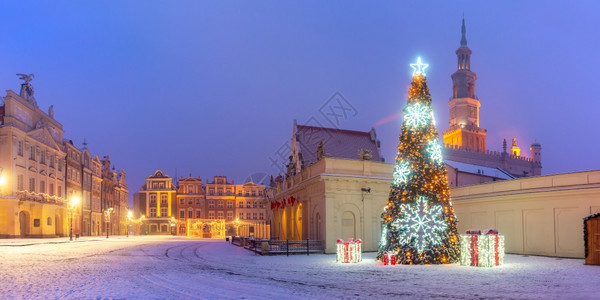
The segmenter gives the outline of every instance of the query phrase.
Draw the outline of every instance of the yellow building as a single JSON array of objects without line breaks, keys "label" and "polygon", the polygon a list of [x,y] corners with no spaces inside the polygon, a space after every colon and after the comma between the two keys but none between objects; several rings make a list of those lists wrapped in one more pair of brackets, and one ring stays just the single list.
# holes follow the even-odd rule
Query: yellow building
[{"label": "yellow building", "polygon": [[507,253],[584,258],[583,217],[600,212],[600,170],[596,170],[517,179],[455,188],[451,190],[452,201],[458,220],[459,232],[464,232],[468,229],[478,229],[495,228],[505,236],[505,248]]},{"label": "yellow building", "polygon": [[9,89],[4,99],[4,104],[0,106],[0,237],[50,237],[63,236],[68,233],[68,218],[69,214],[65,197],[65,178],[64,173],[66,153],[62,150],[63,136],[63,126],[53,118],[53,112],[51,106],[47,114],[40,109],[32,94],[28,92],[29,80],[22,84],[20,96]]},{"label": "yellow building", "polygon": [[156,170],[153,175],[146,178],[146,182],[134,196],[134,218],[139,218],[145,215],[141,229],[143,234],[175,234],[175,227],[176,223],[175,214],[176,187],[173,185],[172,178],[165,174],[160,170]]}]

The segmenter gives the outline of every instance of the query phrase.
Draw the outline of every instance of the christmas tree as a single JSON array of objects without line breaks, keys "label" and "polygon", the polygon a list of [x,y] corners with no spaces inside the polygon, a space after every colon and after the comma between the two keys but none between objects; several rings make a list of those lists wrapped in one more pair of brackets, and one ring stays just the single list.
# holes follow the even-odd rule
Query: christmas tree
[{"label": "christmas tree", "polygon": [[459,240],[456,225],[456,218],[450,201],[447,174],[441,152],[438,133],[435,127],[431,99],[424,71],[427,66],[418,58],[417,64],[411,64],[414,70],[407,104],[405,108],[391,188],[387,205],[382,215],[383,221],[382,235],[379,246],[378,259],[382,261],[384,254],[395,255],[397,263],[408,264],[436,264],[457,262],[459,257]]}]

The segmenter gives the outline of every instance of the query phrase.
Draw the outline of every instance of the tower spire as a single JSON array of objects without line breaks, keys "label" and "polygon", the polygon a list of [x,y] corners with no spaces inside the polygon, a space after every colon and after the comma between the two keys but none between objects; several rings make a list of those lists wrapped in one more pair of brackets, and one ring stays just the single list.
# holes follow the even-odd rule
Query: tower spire
[{"label": "tower spire", "polygon": [[462,37],[460,43],[462,48],[463,47],[467,47],[466,32],[466,28],[465,24],[464,15],[463,16],[462,23],[461,34],[462,32]]}]

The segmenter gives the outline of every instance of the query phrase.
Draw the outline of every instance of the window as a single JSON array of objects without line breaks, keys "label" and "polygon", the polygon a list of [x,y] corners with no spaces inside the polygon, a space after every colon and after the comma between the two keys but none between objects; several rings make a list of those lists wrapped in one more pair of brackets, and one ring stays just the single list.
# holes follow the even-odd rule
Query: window
[{"label": "window", "polygon": [[256,191],[253,190],[252,192],[252,196],[256,196]]},{"label": "window", "polygon": [[19,191],[24,190],[24,176],[22,175],[18,175],[17,178],[17,188]]},{"label": "window", "polygon": [[188,204],[191,205],[193,204],[193,199],[191,198],[188,199]]},{"label": "window", "polygon": [[167,200],[168,196],[165,194],[161,194],[161,204],[167,204]]},{"label": "window", "polygon": [[199,198],[196,199],[196,204],[199,204],[197,205],[201,204],[201,199]]},{"label": "window", "polygon": [[183,204],[182,205],[184,204],[184,199],[182,198],[180,198],[179,204]]},{"label": "window", "polygon": [[54,195],[54,184],[52,183],[49,184],[49,189],[48,193],[52,196]]},{"label": "window", "polygon": [[23,156],[23,143],[22,141],[18,141],[17,146],[17,153],[19,156]]},{"label": "window", "polygon": [[180,226],[182,227],[179,227],[179,233],[184,234],[186,229],[184,226]]},{"label": "window", "polygon": [[224,219],[224,215],[223,211],[219,211],[218,214],[218,219]]},{"label": "window", "polygon": [[219,200],[218,203],[218,208],[223,208],[224,206],[224,204],[222,200]]},{"label": "window", "polygon": [[214,200],[209,200],[209,208],[214,208]]},{"label": "window", "polygon": [[40,181],[40,188],[39,192],[41,193],[45,193],[46,192],[45,185],[45,181]]},{"label": "window", "polygon": [[247,201],[246,206],[246,208],[251,208],[252,203],[250,202],[252,201]]},{"label": "window", "polygon": [[30,160],[35,160],[35,146],[30,146],[29,157]]},{"label": "window", "polygon": [[218,195],[221,196],[223,195],[223,190],[222,189],[218,189]]},{"label": "window", "polygon": [[185,217],[185,211],[184,210],[180,210],[180,214],[179,215],[180,219],[184,219]]},{"label": "window", "polygon": [[45,153],[46,152],[42,150],[40,154],[40,162],[41,164],[45,164],[46,162]]},{"label": "window", "polygon": [[193,218],[193,210],[189,210],[188,213],[188,218],[191,218],[189,219]]},{"label": "window", "polygon": [[259,204],[259,208],[264,208],[264,205],[262,201],[261,201],[257,204]]},{"label": "window", "polygon": [[214,189],[209,189],[209,195],[212,195],[210,196],[214,195]]},{"label": "window", "polygon": [[196,218],[199,219],[201,218],[201,210],[196,210]]},{"label": "window", "polygon": [[58,197],[62,197],[62,186],[59,185],[58,187],[58,191],[57,193]]},{"label": "window", "polygon": [[249,191],[246,191],[245,194],[245,196],[249,196],[250,195]]},{"label": "window", "polygon": [[261,220],[264,219],[264,213],[261,212],[259,215],[259,216]]},{"label": "window", "polygon": [[233,212],[229,211],[228,213],[227,211],[227,220],[229,221],[233,220]]},{"label": "window", "polygon": [[150,204],[156,204],[157,195],[155,194],[151,194],[150,197]]},{"label": "window", "polygon": [[150,208],[150,216],[152,217],[156,217],[156,208]]},{"label": "window", "polygon": [[243,213],[240,212],[239,215],[239,219],[241,220],[245,219],[243,217]]},{"label": "window", "polygon": [[257,213],[253,213],[253,219],[257,219]]},{"label": "window", "polygon": [[261,190],[259,190],[258,195],[261,196],[263,195],[263,191]]},{"label": "window", "polygon": [[58,163],[58,171],[62,171],[62,160],[59,160]]},{"label": "window", "polygon": [[209,219],[214,219],[215,213],[214,215],[214,211],[209,211]]},{"label": "window", "polygon": [[232,201],[228,201],[227,203],[227,207],[228,209],[232,209],[233,207],[233,202]]},{"label": "window", "polygon": [[167,208],[165,207],[161,207],[161,216],[167,216]]},{"label": "window", "polygon": [[194,193],[193,188],[190,186],[188,189],[188,193],[190,194]]},{"label": "window", "polygon": [[242,196],[242,190],[238,190],[238,196]]},{"label": "window", "polygon": [[249,221],[251,218],[251,213],[249,212],[247,212],[246,217]]},{"label": "window", "polygon": [[239,204],[239,208],[243,208],[244,206],[244,201],[240,201]]},{"label": "window", "polygon": [[258,207],[258,203],[259,202],[255,201],[253,203],[253,208],[257,208]]},{"label": "window", "polygon": [[34,178],[30,178],[29,181],[29,191],[31,192],[35,192],[35,180]]}]

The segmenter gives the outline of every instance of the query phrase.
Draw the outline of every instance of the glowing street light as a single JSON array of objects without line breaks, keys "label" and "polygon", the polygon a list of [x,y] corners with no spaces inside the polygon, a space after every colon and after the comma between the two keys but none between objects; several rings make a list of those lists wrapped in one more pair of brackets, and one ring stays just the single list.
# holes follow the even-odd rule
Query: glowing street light
[{"label": "glowing street light", "polygon": [[126,231],[126,235],[128,238],[129,226],[130,221],[132,218],[133,213],[129,210],[127,216],[127,222]]},{"label": "glowing street light", "polygon": [[73,216],[74,212],[78,205],[80,201],[79,197],[75,196],[73,196],[70,200],[69,204],[70,220],[70,241],[74,240],[73,239]]}]

